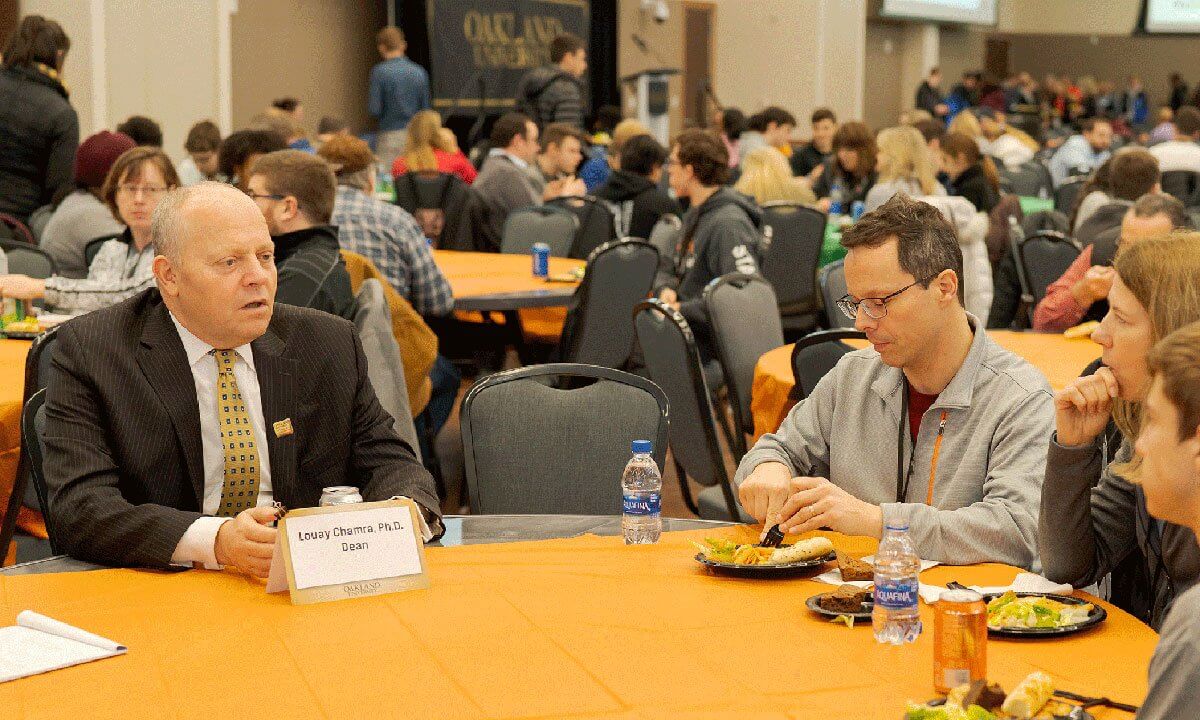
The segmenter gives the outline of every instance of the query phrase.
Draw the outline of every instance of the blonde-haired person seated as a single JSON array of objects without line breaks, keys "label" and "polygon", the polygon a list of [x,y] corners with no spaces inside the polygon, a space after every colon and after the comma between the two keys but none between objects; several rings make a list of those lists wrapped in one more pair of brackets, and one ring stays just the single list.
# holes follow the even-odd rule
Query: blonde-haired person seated
[{"label": "blonde-haired person seated", "polygon": [[811,205],[816,203],[815,194],[807,185],[792,176],[790,164],[781,152],[771,147],[761,147],[754,150],[742,159],[742,173],[735,186],[736,190],[753,198],[760,206],[770,202],[785,202]]},{"label": "blonde-haired person seated", "polygon": [[391,167],[392,176],[401,176],[410,171],[422,172],[431,171],[458,175],[467,185],[473,183],[478,172],[460,150],[452,132],[442,126],[440,113],[432,110],[423,110],[414,115],[408,126],[405,152],[397,157]]},{"label": "blonde-haired person seated", "polygon": [[945,188],[937,181],[935,171],[923,137],[919,131],[909,125],[885,129],[880,132],[877,140],[878,148],[877,165],[878,179],[866,196],[865,211],[870,212],[882,205],[900,191],[913,197],[946,195]]},{"label": "blonde-haired person seated", "polygon": [[978,140],[983,134],[982,126],[979,119],[972,110],[964,109],[955,115],[947,127],[947,133],[961,133]]}]

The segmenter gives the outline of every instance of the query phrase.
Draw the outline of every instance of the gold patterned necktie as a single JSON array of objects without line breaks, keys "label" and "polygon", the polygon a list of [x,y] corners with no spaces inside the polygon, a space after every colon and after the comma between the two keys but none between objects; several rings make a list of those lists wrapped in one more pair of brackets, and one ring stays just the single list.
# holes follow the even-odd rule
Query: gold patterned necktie
[{"label": "gold patterned necktie", "polygon": [[217,413],[224,460],[224,481],[217,516],[233,517],[242,511],[257,506],[260,469],[256,445],[246,406],[233,373],[236,355],[234,350],[213,350],[218,372],[217,381]]}]

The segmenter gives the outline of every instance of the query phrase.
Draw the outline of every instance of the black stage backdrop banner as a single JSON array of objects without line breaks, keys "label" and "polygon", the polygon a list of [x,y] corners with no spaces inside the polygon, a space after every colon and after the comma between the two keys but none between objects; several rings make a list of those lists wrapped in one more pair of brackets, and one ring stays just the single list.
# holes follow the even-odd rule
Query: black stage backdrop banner
[{"label": "black stage backdrop banner", "polygon": [[499,111],[512,107],[518,81],[529,69],[549,64],[549,43],[560,33],[569,32],[587,40],[589,36],[590,0],[427,0],[426,12],[433,105],[444,112],[459,108]]}]

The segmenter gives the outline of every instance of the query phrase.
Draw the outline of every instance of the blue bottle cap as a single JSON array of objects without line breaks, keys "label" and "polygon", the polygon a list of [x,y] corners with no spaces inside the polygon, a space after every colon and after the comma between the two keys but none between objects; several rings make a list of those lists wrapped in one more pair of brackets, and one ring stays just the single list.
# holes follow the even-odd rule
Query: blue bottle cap
[{"label": "blue bottle cap", "polygon": [[632,442],[632,452],[636,454],[647,454],[652,452],[653,445],[651,441],[647,440],[636,440]]}]

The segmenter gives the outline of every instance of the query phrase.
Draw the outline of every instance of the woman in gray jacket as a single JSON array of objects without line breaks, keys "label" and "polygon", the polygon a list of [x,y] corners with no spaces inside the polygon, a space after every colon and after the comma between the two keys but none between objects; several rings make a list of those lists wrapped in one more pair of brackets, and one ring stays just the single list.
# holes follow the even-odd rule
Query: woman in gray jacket
[{"label": "woman in gray jacket", "polygon": [[[1096,583],[1136,549],[1145,557],[1147,584],[1144,607],[1132,608],[1143,620],[1158,629],[1173,600],[1200,577],[1200,549],[1191,529],[1150,518],[1142,490],[1129,482],[1141,462],[1132,452],[1142,424],[1142,402],[1150,385],[1146,358],[1153,343],[1189,322],[1200,320],[1200,233],[1176,234],[1159,239],[1145,240],[1124,248],[1114,264],[1117,272],[1109,298],[1111,308],[1092,338],[1103,347],[1103,366],[1093,375],[1078,378],[1056,395],[1056,434],[1051,438],[1041,501],[1039,541],[1043,573],[1050,579],[1080,587]],[[1112,464],[1107,466],[1104,430],[1111,417],[1125,438]]]}]

